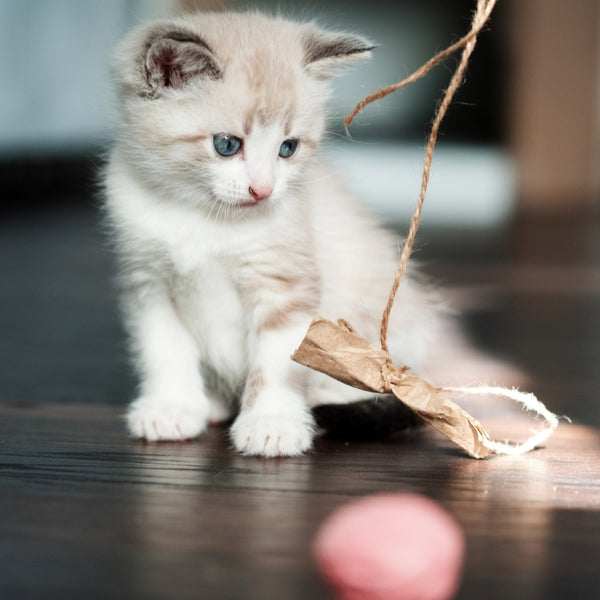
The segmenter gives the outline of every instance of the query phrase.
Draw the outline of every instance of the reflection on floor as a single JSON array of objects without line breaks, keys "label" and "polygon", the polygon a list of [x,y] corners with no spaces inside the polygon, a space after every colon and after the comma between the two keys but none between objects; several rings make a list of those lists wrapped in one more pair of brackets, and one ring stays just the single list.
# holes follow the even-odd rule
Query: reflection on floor
[{"label": "reflection on floor", "polygon": [[[444,438],[427,428],[374,441],[319,439],[312,453],[294,460],[264,460],[234,455],[224,429],[212,428],[203,438],[187,444],[143,444],[126,438],[120,414],[133,389],[113,287],[110,251],[103,242],[96,212],[84,204],[66,204],[55,209],[4,214],[0,222],[0,509],[0,598],[157,598],[282,599],[329,598],[310,558],[310,543],[320,522],[333,509],[354,496],[390,490],[409,490],[427,494],[447,507],[464,527],[468,541],[467,562],[459,598],[596,598],[600,593],[597,572],[600,544],[600,406],[596,400],[600,379],[600,220],[594,216],[546,221],[520,218],[503,230],[472,232],[425,229],[420,233],[417,255],[465,309],[465,324],[481,347],[518,365],[527,373],[529,386],[553,412],[571,417],[573,425],[564,420],[546,446],[520,458],[469,459]],[[525,415],[490,402],[471,407],[497,438],[525,434],[534,421]]]}]

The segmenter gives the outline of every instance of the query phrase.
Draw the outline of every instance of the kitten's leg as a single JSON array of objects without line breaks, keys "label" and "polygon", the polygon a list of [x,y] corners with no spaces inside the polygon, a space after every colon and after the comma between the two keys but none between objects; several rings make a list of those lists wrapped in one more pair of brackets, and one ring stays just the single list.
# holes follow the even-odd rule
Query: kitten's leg
[{"label": "kitten's leg", "polygon": [[133,338],[141,380],[140,395],[129,407],[126,418],[129,431],[135,437],[151,441],[166,440],[184,440],[196,437],[205,429],[209,415],[209,402],[206,397],[198,367],[199,363],[198,348],[190,333],[183,326],[171,302],[163,296],[154,296],[142,304],[138,301],[130,305],[128,322]]},{"label": "kitten's leg", "polygon": [[301,454],[311,447],[315,429],[314,420],[305,400],[306,368],[295,363],[289,358],[306,333],[311,318],[302,316],[296,319],[296,323],[285,328],[266,329],[258,335],[251,353],[253,358],[241,402],[241,411],[231,429],[231,436],[234,446],[239,452],[249,455],[276,456],[293,456]]}]

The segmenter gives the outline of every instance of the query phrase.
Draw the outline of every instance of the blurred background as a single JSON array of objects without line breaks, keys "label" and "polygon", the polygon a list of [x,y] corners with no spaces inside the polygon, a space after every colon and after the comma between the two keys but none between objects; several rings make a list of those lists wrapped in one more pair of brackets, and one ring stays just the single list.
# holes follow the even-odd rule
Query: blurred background
[{"label": "blurred background", "polygon": [[[337,79],[330,120],[329,157],[339,164],[349,183],[387,222],[404,232],[417,199],[426,140],[435,109],[458,60],[453,56],[419,82],[368,107],[345,134],[341,122],[348,111],[368,93],[403,78],[468,31],[474,0],[302,0],[211,1],[183,0],[0,0],[0,398],[23,402],[112,402],[124,406],[132,385],[112,281],[113,263],[100,223],[98,174],[116,127],[115,98],[110,79],[110,58],[115,44],[130,28],[145,20],[187,10],[256,7],[301,19],[317,19],[324,27],[360,32],[378,44],[372,60]],[[600,281],[595,265],[600,254],[600,2],[596,0],[499,0],[490,25],[482,32],[465,80],[442,126],[416,252],[443,281],[462,287],[462,307],[477,307],[467,321],[482,345],[534,371],[554,395],[575,378],[580,393],[595,397],[598,384]],[[493,302],[481,289],[494,285]]]},{"label": "blurred background", "polygon": [[[342,164],[358,191],[381,212],[400,221],[411,213],[419,184],[423,146],[437,101],[448,82],[456,60],[452,58],[411,87],[366,108],[351,128],[352,141],[343,138],[342,117],[367,93],[401,79],[468,30],[473,0],[311,1],[259,0],[255,1],[149,0],[62,0],[0,0],[0,174],[5,204],[19,205],[30,187],[46,193],[63,186],[86,185],[97,166],[97,157],[114,135],[115,113],[109,66],[113,46],[132,26],[147,19],[200,8],[259,8],[300,19],[316,19],[326,27],[363,32],[379,45],[372,60],[337,80],[330,128],[338,148],[330,155]],[[597,0],[501,0],[489,28],[481,36],[464,85],[455,100],[442,129],[427,207],[428,222],[488,226],[507,220],[516,209],[555,210],[585,206],[598,197],[600,132],[599,4]],[[374,195],[370,183],[374,174],[381,187]]]}]

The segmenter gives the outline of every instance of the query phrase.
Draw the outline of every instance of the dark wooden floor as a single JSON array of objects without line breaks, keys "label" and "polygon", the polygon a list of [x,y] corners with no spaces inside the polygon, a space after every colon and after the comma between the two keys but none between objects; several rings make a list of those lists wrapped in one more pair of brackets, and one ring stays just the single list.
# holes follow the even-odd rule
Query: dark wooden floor
[{"label": "dark wooden floor", "polygon": [[[356,496],[390,490],[417,491],[440,501],[457,519],[467,534],[466,565],[459,599],[559,599],[600,598],[600,369],[600,221],[592,215],[564,220],[518,220],[503,232],[422,231],[420,256],[471,309],[465,322],[481,345],[514,361],[530,374],[530,387],[553,411],[570,416],[574,423],[563,422],[546,447],[519,458],[470,459],[429,429],[376,442],[319,440],[308,456],[286,460],[244,458],[232,453],[224,429],[214,427],[200,440],[185,444],[147,444],[127,439],[120,416],[132,388],[110,281],[110,258],[102,245],[92,209],[70,204],[59,208],[1,215],[0,230],[0,598],[239,599],[329,599],[310,556],[310,544],[319,525],[330,511]],[[479,416],[500,436],[522,430],[528,417],[490,405]]]}]

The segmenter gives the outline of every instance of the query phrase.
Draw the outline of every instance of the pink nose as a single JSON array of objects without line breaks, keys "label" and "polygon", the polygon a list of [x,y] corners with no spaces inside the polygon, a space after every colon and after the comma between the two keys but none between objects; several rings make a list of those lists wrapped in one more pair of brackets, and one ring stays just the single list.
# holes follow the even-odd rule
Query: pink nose
[{"label": "pink nose", "polygon": [[268,185],[263,185],[261,186],[250,186],[249,189],[250,194],[255,200],[259,201],[267,198],[271,195],[272,191],[272,187]]}]

